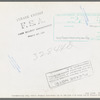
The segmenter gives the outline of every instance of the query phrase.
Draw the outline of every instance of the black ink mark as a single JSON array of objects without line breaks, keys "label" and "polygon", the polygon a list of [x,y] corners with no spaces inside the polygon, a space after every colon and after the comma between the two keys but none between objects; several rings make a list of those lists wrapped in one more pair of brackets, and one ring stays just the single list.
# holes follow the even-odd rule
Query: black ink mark
[{"label": "black ink mark", "polygon": [[51,24],[41,27],[40,27],[35,30],[39,30],[44,28],[47,27],[51,26],[53,24]]}]

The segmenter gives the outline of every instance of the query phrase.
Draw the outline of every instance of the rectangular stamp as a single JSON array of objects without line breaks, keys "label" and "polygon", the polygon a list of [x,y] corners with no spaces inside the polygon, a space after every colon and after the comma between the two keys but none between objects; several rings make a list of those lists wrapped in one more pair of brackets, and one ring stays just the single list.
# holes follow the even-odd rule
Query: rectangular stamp
[{"label": "rectangular stamp", "polygon": [[53,37],[54,41],[65,41],[86,42],[90,40],[100,40],[100,13],[86,13],[84,9],[81,6],[82,12],[80,13],[72,13],[60,14],[56,14],[53,19]]},{"label": "rectangular stamp", "polygon": [[58,70],[46,73],[46,77],[50,88],[54,88],[68,83],[79,80],[92,75],[93,74],[93,70],[91,64],[91,62],[89,61],[84,61],[84,62],[74,65],[63,68]]},{"label": "rectangular stamp", "polygon": [[40,36],[46,33],[47,29],[53,25],[48,21],[48,18],[45,18],[44,13],[43,11],[39,12],[36,13],[32,14],[31,14],[21,17],[17,18],[16,22],[17,20],[16,26],[20,27],[17,29],[18,33],[17,32],[18,36],[24,36],[29,38],[34,37],[32,38],[39,36]]}]

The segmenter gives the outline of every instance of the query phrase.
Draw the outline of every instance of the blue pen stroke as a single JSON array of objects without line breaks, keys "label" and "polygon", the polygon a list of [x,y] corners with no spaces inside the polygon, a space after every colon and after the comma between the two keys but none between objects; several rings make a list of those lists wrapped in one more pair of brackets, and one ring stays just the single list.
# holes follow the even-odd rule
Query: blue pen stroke
[{"label": "blue pen stroke", "polygon": [[9,60],[14,69],[17,69],[18,72],[21,72],[20,69],[21,71],[20,67],[16,62],[13,57],[12,57],[8,55]]},{"label": "blue pen stroke", "polygon": [[80,9],[82,10],[84,17],[86,25],[88,26],[88,24],[89,20],[87,15],[84,9],[84,7],[83,9],[80,5]]}]

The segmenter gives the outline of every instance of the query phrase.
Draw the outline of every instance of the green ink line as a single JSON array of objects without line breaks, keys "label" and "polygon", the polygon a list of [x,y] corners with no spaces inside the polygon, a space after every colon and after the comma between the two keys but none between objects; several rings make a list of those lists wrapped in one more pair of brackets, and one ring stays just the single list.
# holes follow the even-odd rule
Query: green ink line
[{"label": "green ink line", "polygon": [[54,39],[54,34],[55,22],[54,24],[55,18],[53,16],[53,41]]},{"label": "green ink line", "polygon": [[[73,16],[78,15],[79,16],[83,16],[83,13],[68,13],[64,14],[56,14],[55,16],[59,17],[60,16]],[[100,13],[87,13],[88,16],[100,16]]]},{"label": "green ink line", "polygon": [[53,40],[56,42],[88,42],[90,40]]},{"label": "green ink line", "polygon": [[73,26],[63,26],[66,27],[75,27]]}]

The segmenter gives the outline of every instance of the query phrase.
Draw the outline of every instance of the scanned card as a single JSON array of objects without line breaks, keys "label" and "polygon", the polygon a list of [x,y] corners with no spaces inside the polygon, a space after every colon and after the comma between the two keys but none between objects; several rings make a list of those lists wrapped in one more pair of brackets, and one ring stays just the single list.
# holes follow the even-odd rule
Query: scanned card
[{"label": "scanned card", "polygon": [[0,97],[11,98],[69,98],[100,98],[100,2],[0,2]]}]

